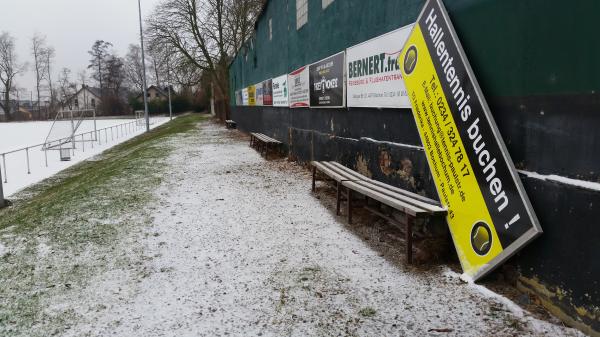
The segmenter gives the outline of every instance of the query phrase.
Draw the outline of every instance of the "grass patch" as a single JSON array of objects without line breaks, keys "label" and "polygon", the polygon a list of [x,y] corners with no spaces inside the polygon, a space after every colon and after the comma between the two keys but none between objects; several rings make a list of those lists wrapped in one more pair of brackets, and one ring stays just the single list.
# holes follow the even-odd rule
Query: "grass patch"
[{"label": "grass patch", "polygon": [[[58,216],[63,217],[69,209],[81,209],[82,204],[92,195],[108,191],[116,186],[111,186],[112,179],[132,175],[139,175],[141,169],[151,169],[142,163],[167,156],[168,148],[159,146],[162,140],[176,134],[186,132],[194,128],[197,122],[207,118],[199,115],[186,115],[174,120],[149,132],[111,148],[102,154],[102,161],[84,161],[20,193],[27,196],[23,199],[17,198],[11,207],[0,210],[0,230],[10,226],[19,231],[27,230],[34,226],[42,225],[49,218]],[[85,205],[93,210],[103,210],[113,213],[143,201],[144,196],[134,193],[128,193],[100,204],[96,203]]]},{"label": "grass patch", "polygon": [[49,299],[68,295],[72,289],[82,289],[90,279],[109,269],[120,268],[131,270],[135,262],[127,255],[112,256],[111,252],[120,244],[120,240],[133,229],[138,229],[151,222],[146,206],[154,197],[153,192],[161,183],[163,175],[168,173],[164,160],[176,144],[177,136],[195,129],[198,123],[209,118],[199,115],[185,115],[153,130],[116,146],[100,155],[100,160],[84,161],[19,193],[10,207],[0,210],[0,247],[6,247],[0,258],[0,302],[0,335],[41,336],[64,332],[77,317],[72,308],[49,308],[55,303],[47,303]]},{"label": "grass patch", "polygon": [[376,312],[377,311],[373,308],[369,307],[364,307],[366,308],[362,308],[359,312],[360,315],[364,317],[371,317],[375,316]]}]

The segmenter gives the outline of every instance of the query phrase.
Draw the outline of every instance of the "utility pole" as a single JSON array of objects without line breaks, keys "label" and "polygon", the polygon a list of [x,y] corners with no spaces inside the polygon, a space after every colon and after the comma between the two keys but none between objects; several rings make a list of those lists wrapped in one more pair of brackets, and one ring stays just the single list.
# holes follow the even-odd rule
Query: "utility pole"
[{"label": "utility pole", "polygon": [[138,0],[139,19],[140,31],[141,48],[142,56],[143,80],[143,88],[145,113],[146,129],[147,133],[150,129],[149,116],[148,112],[147,91],[146,71],[145,58],[144,47],[143,34],[142,19],[141,8],[141,4],[140,0]]},{"label": "utility pole", "polygon": [[210,98],[211,112],[212,116],[216,116],[215,109],[215,102],[214,95],[215,97],[214,90],[214,83],[215,82],[211,81],[211,100]]},{"label": "utility pole", "polygon": [[167,55],[167,73],[168,91],[169,108],[169,112],[170,120],[172,120],[172,109],[171,94],[171,90],[170,71],[170,65],[169,60]]},{"label": "utility pole", "polygon": [[1,166],[0,169],[0,208],[4,208],[6,206],[6,202],[4,198],[3,186],[2,177]]}]

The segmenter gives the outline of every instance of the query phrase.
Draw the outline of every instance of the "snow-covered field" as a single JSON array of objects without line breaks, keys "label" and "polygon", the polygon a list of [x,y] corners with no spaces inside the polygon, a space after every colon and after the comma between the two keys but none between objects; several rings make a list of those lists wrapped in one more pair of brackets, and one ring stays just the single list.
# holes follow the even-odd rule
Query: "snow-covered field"
[{"label": "snow-covered field", "polygon": [[[18,191],[30,185],[53,175],[62,170],[136,136],[144,132],[144,125],[136,126],[134,122],[130,127],[116,127],[136,121],[133,119],[98,119],[96,123],[97,130],[114,127],[110,129],[99,132],[99,140],[92,142],[78,143],[71,161],[61,162],[58,151],[48,151],[47,156],[48,165],[46,167],[46,154],[39,145],[44,143],[52,126],[52,122],[24,122],[0,123],[0,164],[5,197],[9,196]],[[49,140],[55,140],[69,135],[70,122],[62,122],[62,125],[56,127]],[[90,120],[85,120],[75,134],[84,134],[85,140],[90,139],[91,135],[86,133],[94,130],[94,122]],[[151,129],[168,121],[168,117],[152,117],[151,122]],[[3,159],[1,154],[29,147],[29,172],[28,174],[27,155],[26,150],[5,154]]]}]

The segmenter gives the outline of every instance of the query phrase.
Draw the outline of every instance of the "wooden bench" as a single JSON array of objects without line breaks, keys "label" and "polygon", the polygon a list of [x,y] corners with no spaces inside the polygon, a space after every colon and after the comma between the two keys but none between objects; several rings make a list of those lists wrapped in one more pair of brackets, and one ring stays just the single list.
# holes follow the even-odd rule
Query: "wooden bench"
[{"label": "wooden bench", "polygon": [[[365,196],[364,205],[365,209],[387,220],[404,231],[406,244],[406,256],[408,264],[412,262],[413,229],[416,219],[436,217],[446,217],[447,211],[438,202],[420,195],[369,178],[336,162],[318,162],[311,162],[313,170],[313,181],[312,190],[315,191],[315,181],[318,181],[317,171],[330,178],[320,180],[332,180],[336,182],[337,198],[336,214],[339,214],[343,193],[347,202],[347,215],[348,223],[352,223],[352,210],[355,205],[353,201],[353,192]],[[404,219],[398,220],[386,214],[379,208],[382,204],[399,211],[405,215]],[[376,206],[370,205],[369,201],[376,201]]]},{"label": "wooden bench", "polygon": [[226,120],[225,122],[227,130],[228,129],[236,129],[237,127],[237,125],[235,121],[231,120]]},{"label": "wooden bench", "polygon": [[[340,207],[342,199],[342,182],[347,181],[356,181],[361,179],[361,174],[351,170],[350,171],[342,170],[334,165],[332,162],[318,162],[314,161],[311,162],[312,170],[312,191],[316,191],[316,181],[334,181],[336,184],[336,193],[337,197],[336,210],[336,215],[340,215]],[[320,178],[317,174],[318,172],[325,176]]]},{"label": "wooden bench", "polygon": [[282,144],[281,142],[273,138],[267,136],[261,133],[250,133],[250,146],[256,149],[263,155],[268,158],[268,154],[274,150],[279,150]]}]

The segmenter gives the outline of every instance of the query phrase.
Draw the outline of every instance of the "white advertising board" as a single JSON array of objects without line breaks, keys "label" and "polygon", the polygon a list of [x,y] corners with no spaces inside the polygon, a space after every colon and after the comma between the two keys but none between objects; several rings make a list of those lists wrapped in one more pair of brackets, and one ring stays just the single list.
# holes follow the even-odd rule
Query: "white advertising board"
[{"label": "white advertising board", "polygon": [[258,106],[263,106],[263,83],[261,82],[256,84],[255,83],[256,97],[256,101],[255,105]]},{"label": "white advertising board", "polygon": [[310,107],[310,94],[309,71],[309,66],[305,66],[296,70],[288,75],[288,83],[290,92],[289,97],[290,108]]},{"label": "white advertising board", "polygon": [[362,43],[347,49],[347,56],[346,61],[348,77],[347,86],[347,107],[405,108],[412,108],[409,100],[400,69],[398,58],[407,39],[414,25],[411,24]]},{"label": "white advertising board", "polygon": [[245,88],[243,89],[242,90],[242,104],[243,106],[247,106],[249,105],[248,100],[249,96],[248,94],[248,90],[249,89]]},{"label": "white advertising board", "polygon": [[289,106],[288,93],[289,95],[288,82],[288,75],[284,75],[273,79],[272,81],[273,91],[273,106],[284,107]]}]

